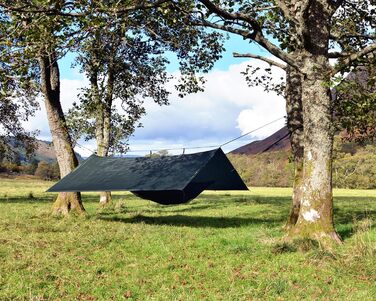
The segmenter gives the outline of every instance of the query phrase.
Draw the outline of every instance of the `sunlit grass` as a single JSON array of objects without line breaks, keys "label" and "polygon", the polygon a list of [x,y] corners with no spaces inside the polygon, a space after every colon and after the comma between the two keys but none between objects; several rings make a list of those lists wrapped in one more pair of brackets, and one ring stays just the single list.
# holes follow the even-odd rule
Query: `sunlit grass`
[{"label": "sunlit grass", "polygon": [[53,183],[31,180],[20,181],[0,179],[0,300],[240,300],[376,300],[376,232],[373,225],[376,213],[376,191],[352,190],[335,190],[335,216],[337,229],[344,239],[344,245],[331,253],[315,247],[306,252],[303,245],[281,246],[280,241],[284,234],[282,228],[289,210],[291,189],[285,188],[251,188],[249,192],[206,192],[189,204],[174,206],[164,206],[136,198],[129,193],[114,193],[114,203],[104,210],[99,207],[97,194],[84,194],[84,203],[87,213],[85,217],[53,218],[49,214],[54,194],[43,193]]}]

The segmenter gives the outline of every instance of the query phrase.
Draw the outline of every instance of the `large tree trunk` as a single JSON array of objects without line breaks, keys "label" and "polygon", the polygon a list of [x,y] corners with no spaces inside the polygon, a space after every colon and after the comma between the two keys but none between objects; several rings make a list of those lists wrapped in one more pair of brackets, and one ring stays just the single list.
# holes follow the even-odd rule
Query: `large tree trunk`
[{"label": "large tree trunk", "polygon": [[[306,67],[307,73],[302,85],[303,116],[304,124],[304,148],[303,171],[303,194],[301,199],[299,216],[295,226],[292,230],[292,234],[300,236],[314,238],[324,243],[334,241],[341,242],[334,228],[333,215],[332,176],[332,153],[333,141],[331,105],[330,92],[325,75],[327,61],[325,57],[319,57],[316,59],[306,58]],[[321,64],[324,68],[319,67]]]},{"label": "large tree trunk", "polygon": [[[59,67],[54,53],[50,54],[42,54],[39,59],[39,63],[41,71],[41,86],[44,96],[46,111],[54,148],[60,171],[60,176],[63,177],[72,171],[76,167],[78,166],[78,161],[74,152],[60,101],[60,88]],[[85,210],[82,203],[80,193],[59,193],[53,207],[53,213],[58,215],[62,214],[65,215],[72,211],[82,214]]]},{"label": "large tree trunk", "polygon": [[299,29],[302,45],[305,49],[300,53],[301,71],[304,76],[302,84],[303,125],[304,137],[303,176],[303,194],[301,199],[299,216],[295,226],[290,230],[291,235],[312,238],[317,240],[324,244],[331,244],[341,240],[335,231],[333,217],[332,174],[332,155],[333,139],[332,118],[331,99],[330,90],[328,86],[329,76],[331,70],[327,56],[329,42],[331,9],[327,1],[309,1],[307,8],[299,18],[304,21]]},{"label": "large tree trunk", "polygon": [[289,131],[293,158],[294,160],[294,176],[292,200],[292,205],[286,225],[287,230],[291,229],[296,223],[298,219],[300,208],[300,203],[303,193],[302,185],[303,179],[303,155],[304,151],[303,138],[303,122],[302,99],[302,75],[294,68],[288,66],[286,70],[286,91],[285,96],[286,100],[287,122],[287,127]]}]

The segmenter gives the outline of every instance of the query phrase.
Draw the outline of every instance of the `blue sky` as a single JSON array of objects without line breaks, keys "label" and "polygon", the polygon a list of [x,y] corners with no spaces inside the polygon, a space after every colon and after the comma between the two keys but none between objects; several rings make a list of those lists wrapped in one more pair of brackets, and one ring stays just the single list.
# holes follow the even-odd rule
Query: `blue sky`
[{"label": "blue sky", "polygon": [[[224,46],[226,50],[223,54],[223,57],[215,63],[214,69],[219,70],[228,70],[229,66],[233,64],[241,63],[249,60],[245,58],[234,58],[232,55],[233,52],[246,53],[250,52],[254,54],[264,55],[268,55],[268,52],[261,47],[254,43],[250,43],[239,36],[235,35],[230,35],[229,38],[225,42]],[[73,53],[69,53],[64,56],[60,61],[60,67],[61,77],[65,79],[79,79],[83,77],[76,70],[72,70],[71,65],[74,60],[75,56]],[[177,71],[178,67],[178,62],[174,55],[169,55],[170,65],[167,71],[172,72]]]},{"label": "blue sky", "polygon": [[[169,106],[161,107],[149,101],[145,102],[147,114],[141,120],[143,127],[136,130],[129,142],[132,150],[160,149],[182,147],[214,145],[219,145],[235,137],[285,115],[284,100],[272,93],[268,94],[258,87],[248,87],[243,75],[239,74],[250,64],[265,67],[264,63],[249,59],[233,58],[232,53],[235,52],[268,55],[268,53],[256,44],[251,44],[236,35],[225,42],[225,51],[222,58],[215,65],[212,71],[208,74],[205,92],[194,94],[181,99],[175,93],[171,94]],[[75,56],[69,52],[59,63],[61,76],[61,98],[63,107],[66,111],[77,98],[78,90],[87,84],[87,79],[76,69],[70,68]],[[228,151],[254,140],[262,138],[271,134],[283,126],[284,121],[279,121],[241,140],[226,146],[223,150]],[[41,111],[37,113],[36,117],[28,123],[29,129],[40,129],[40,139],[51,140],[44,109],[41,102]],[[91,154],[87,149],[95,150],[95,141],[79,141],[85,148],[77,147],[77,151],[86,156]],[[178,67],[176,59],[170,55],[169,73],[176,73]],[[277,79],[284,74],[281,70],[274,70]],[[147,153],[143,151],[134,153],[141,155]],[[172,91],[173,84],[169,84]]]}]

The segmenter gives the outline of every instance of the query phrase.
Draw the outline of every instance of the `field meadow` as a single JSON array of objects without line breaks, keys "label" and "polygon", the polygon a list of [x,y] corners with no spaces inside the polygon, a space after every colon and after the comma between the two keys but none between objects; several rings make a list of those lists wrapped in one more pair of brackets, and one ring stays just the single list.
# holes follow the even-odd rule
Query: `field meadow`
[{"label": "field meadow", "polygon": [[289,210],[291,189],[283,188],[250,188],[250,192],[206,192],[189,204],[174,206],[163,206],[137,198],[129,193],[115,193],[113,203],[107,208],[99,208],[97,194],[83,194],[87,215],[64,218],[51,217],[50,210],[54,194],[43,193],[53,183],[34,180],[0,179],[0,300],[252,300],[376,300],[376,231],[375,227],[376,207],[376,190],[335,190],[335,213],[336,227],[344,241],[343,245],[331,251],[326,251],[311,241],[298,241],[291,243],[283,243],[283,226]]}]

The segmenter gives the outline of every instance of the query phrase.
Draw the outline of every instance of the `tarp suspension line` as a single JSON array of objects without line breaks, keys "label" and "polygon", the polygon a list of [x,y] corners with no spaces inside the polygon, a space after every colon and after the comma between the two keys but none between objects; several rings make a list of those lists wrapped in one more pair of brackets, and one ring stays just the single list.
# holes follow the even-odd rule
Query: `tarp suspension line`
[{"label": "tarp suspension line", "polygon": [[96,151],[94,151],[82,145],[77,142],[75,144],[80,147],[89,151],[93,154],[96,154]]},{"label": "tarp suspension line", "polygon": [[224,143],[219,146],[220,147],[222,147],[233,142],[250,134],[267,126],[275,122],[285,118],[285,116],[283,116],[268,123],[261,126],[246,133],[239,136]]},{"label": "tarp suspension line", "polygon": [[[151,150],[156,152],[164,150],[165,151],[176,151],[183,150],[183,153],[185,153],[185,150],[204,149],[213,149],[222,147],[231,143],[248,135],[261,129],[274,123],[278,121],[286,118],[286,116],[282,116],[278,118],[261,126],[228,141],[224,143],[219,145],[215,145],[199,146],[185,147],[162,149],[155,149]],[[129,148],[128,153],[141,152],[147,152],[150,150],[144,149],[138,149],[140,150],[134,149],[130,149]]]}]

